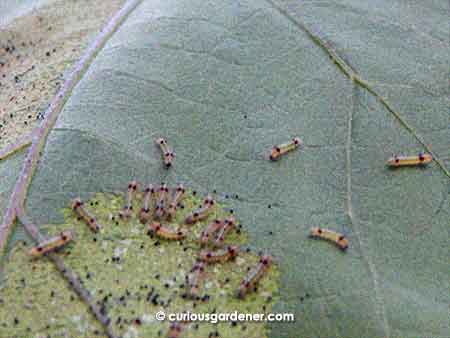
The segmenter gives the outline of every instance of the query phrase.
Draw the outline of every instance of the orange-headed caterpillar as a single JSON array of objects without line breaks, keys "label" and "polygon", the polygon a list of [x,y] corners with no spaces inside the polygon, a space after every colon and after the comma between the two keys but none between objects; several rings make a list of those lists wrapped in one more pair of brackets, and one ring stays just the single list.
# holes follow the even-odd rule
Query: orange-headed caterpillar
[{"label": "orange-headed caterpillar", "polygon": [[156,195],[156,191],[153,185],[149,184],[146,188],[144,192],[143,206],[139,214],[139,218],[142,224],[144,224],[148,222],[151,218],[151,204],[152,198]]},{"label": "orange-headed caterpillar", "polygon": [[62,232],[58,235],[42,242],[38,245],[30,250],[29,254],[34,257],[38,257],[62,247],[68,243],[73,240],[74,236],[72,231],[67,230]]},{"label": "orange-headed caterpillar", "polygon": [[235,227],[236,223],[236,221],[234,217],[231,216],[226,219],[225,220],[223,225],[218,232],[216,237],[215,240],[214,245],[218,247],[222,246],[224,243],[225,237],[229,231]]},{"label": "orange-headed caterpillar", "polygon": [[238,255],[239,251],[239,247],[237,246],[228,246],[227,248],[215,251],[212,251],[204,250],[200,252],[200,259],[204,261],[209,264],[218,263],[218,262],[223,263],[229,260],[233,259]]},{"label": "orange-headed caterpillar", "polygon": [[77,198],[72,201],[72,208],[74,211],[78,216],[80,218],[88,225],[93,232],[97,232],[101,229],[97,222],[96,218],[89,213],[84,207],[84,204],[80,198]]},{"label": "orange-headed caterpillar", "polygon": [[271,256],[267,255],[262,255],[256,267],[250,271],[246,277],[241,281],[238,291],[238,297],[242,299],[250,292],[252,292],[256,287],[261,278],[264,276],[272,264],[273,260]]},{"label": "orange-headed caterpillar", "polygon": [[205,276],[205,262],[201,261],[197,261],[192,269],[188,277],[188,279],[189,295],[194,299],[199,297],[200,290],[201,286],[201,282],[202,282]]},{"label": "orange-headed caterpillar", "polygon": [[274,161],[278,160],[281,156],[295,149],[301,145],[301,141],[299,137],[294,137],[290,142],[281,144],[273,147],[271,151],[270,158],[270,160]]},{"label": "orange-headed caterpillar", "polygon": [[159,189],[159,195],[158,200],[156,204],[155,211],[155,218],[159,219],[163,217],[165,213],[165,204],[166,200],[169,190],[166,184],[162,183]]},{"label": "orange-headed caterpillar", "polygon": [[203,206],[193,212],[186,217],[185,222],[186,224],[191,225],[208,217],[215,203],[211,196],[208,196],[204,199]]},{"label": "orange-headed caterpillar", "polygon": [[173,198],[168,208],[167,213],[167,217],[172,219],[175,215],[179,203],[183,197],[185,192],[185,188],[184,188],[183,184],[178,184],[175,190],[175,193]]},{"label": "orange-headed caterpillar", "polygon": [[183,329],[182,325],[180,323],[176,322],[172,323],[171,322],[167,336],[167,338],[181,338],[181,333]]},{"label": "orange-headed caterpillar", "polygon": [[344,251],[348,248],[349,244],[349,242],[345,236],[341,234],[334,231],[318,227],[312,227],[310,233],[310,237],[313,238],[317,238],[326,240],[332,242],[338,246],[342,251]]},{"label": "orange-headed caterpillar", "polygon": [[387,164],[389,166],[394,167],[407,166],[424,165],[430,163],[433,159],[432,155],[430,154],[424,153],[420,153],[416,156],[396,156],[396,155],[388,159]]},{"label": "orange-headed caterpillar", "polygon": [[215,233],[221,228],[223,227],[224,223],[225,222],[221,219],[215,219],[207,225],[205,229],[202,232],[200,238],[200,242],[202,246],[206,245],[210,240]]},{"label": "orange-headed caterpillar", "polygon": [[161,223],[155,221],[150,223],[149,224],[149,231],[159,237],[163,239],[170,240],[181,240],[185,238],[186,236],[186,231],[181,229],[173,230],[167,228],[161,225]]},{"label": "orange-headed caterpillar", "polygon": [[158,138],[156,141],[156,142],[159,146],[162,152],[165,166],[167,168],[171,167],[174,159],[175,158],[175,154],[170,148],[167,143],[166,139],[162,138]]},{"label": "orange-headed caterpillar", "polygon": [[128,184],[127,192],[126,203],[122,210],[121,210],[119,214],[121,218],[130,218],[133,210],[133,208],[132,204],[138,188],[138,183],[134,180]]}]

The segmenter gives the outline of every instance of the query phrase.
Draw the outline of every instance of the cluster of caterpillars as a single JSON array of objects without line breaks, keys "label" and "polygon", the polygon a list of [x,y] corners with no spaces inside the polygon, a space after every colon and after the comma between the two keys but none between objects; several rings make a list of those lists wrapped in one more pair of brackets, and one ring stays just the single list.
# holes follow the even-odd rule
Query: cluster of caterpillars
[{"label": "cluster of caterpillars", "polygon": [[[157,237],[162,240],[173,241],[179,241],[184,239],[194,224],[206,220],[213,215],[217,202],[208,194],[196,209],[188,213],[176,227],[164,225],[176,218],[177,211],[182,207],[183,199],[186,195],[186,190],[183,184],[179,184],[173,189],[169,189],[167,185],[162,183],[158,186],[148,184],[142,192],[142,208],[134,210],[136,195],[140,193],[139,185],[135,180],[128,184],[125,194],[125,202],[118,215],[124,222],[136,216],[143,225],[149,235]],[[208,274],[208,267],[219,264],[232,263],[242,250],[238,245],[227,244],[226,239],[229,233],[234,230],[238,232],[239,227],[234,216],[230,213],[228,217],[211,219],[206,225],[197,238],[200,247],[194,265],[186,275],[184,283],[186,290],[181,297],[196,301],[208,299],[210,296],[200,297]],[[266,274],[273,262],[272,257],[261,252],[259,262],[244,275],[236,293],[237,298],[243,299],[248,294],[257,290],[258,283]],[[62,247],[74,239],[74,232],[65,230],[58,235],[40,243],[28,252],[34,257],[38,257]],[[79,197],[71,201],[72,212],[94,233],[98,233],[103,228],[85,204]],[[180,337],[184,328],[183,323],[172,323],[166,337]]]},{"label": "cluster of caterpillars", "polygon": [[[145,225],[149,235],[158,237],[163,240],[174,241],[179,241],[184,239],[193,225],[208,218],[213,213],[216,202],[210,195],[206,196],[198,208],[186,215],[181,223],[177,225],[176,230],[163,224],[167,221],[172,221],[176,216],[177,210],[182,206],[181,202],[185,196],[186,190],[183,184],[179,184],[171,191],[166,184],[162,182],[157,188],[152,184],[147,185],[143,191],[143,205],[137,213],[133,209],[133,202],[139,191],[139,184],[134,180],[128,184],[125,196],[125,203],[119,213],[119,217],[124,221],[128,220],[135,214],[141,223]],[[231,215],[223,219],[214,219],[207,224],[199,236],[200,251],[193,267],[186,276],[186,292],[182,297],[194,300],[203,299],[200,295],[206,276],[207,266],[221,263],[232,262],[238,255],[241,249],[236,245],[225,245],[225,239],[229,233],[237,228],[237,223],[235,217]],[[272,265],[273,259],[270,255],[261,254],[258,264],[244,276],[236,293],[237,297],[242,299],[249,293],[256,290],[258,283]],[[32,249],[30,254],[37,256],[61,247],[73,239],[73,233],[66,231]],[[75,198],[71,204],[72,211],[96,234],[101,228],[96,219],[86,208],[81,198]],[[171,323],[167,337],[180,337],[183,327],[180,323]]]},{"label": "cluster of caterpillars", "polygon": [[[183,220],[175,228],[164,225],[165,222],[173,220],[185,196],[186,190],[182,184],[178,184],[174,189],[170,189],[163,182],[158,188],[151,184],[146,186],[143,192],[143,204],[137,215],[141,223],[145,225],[149,235],[158,237],[159,239],[171,241],[179,241],[185,239],[192,225],[205,220],[213,213],[216,202],[210,195],[206,196],[199,207],[185,216]],[[229,233],[237,228],[237,223],[235,217],[231,215],[224,219],[214,219],[205,226],[198,239],[201,248],[194,265],[186,276],[185,280],[186,290],[182,297],[194,300],[199,300],[203,284],[206,278],[208,265],[231,262],[238,256],[240,249],[238,245],[225,245],[225,239]],[[249,293],[255,290],[260,280],[266,273],[274,260],[270,256],[261,254],[260,260],[254,268],[249,270],[248,276],[244,276],[236,294],[239,298],[243,298]],[[130,218],[132,210],[133,199],[138,189],[137,183],[133,181],[128,186],[126,194],[126,202],[120,214],[126,213]],[[167,337],[180,337],[183,326],[178,323],[172,323]]]}]

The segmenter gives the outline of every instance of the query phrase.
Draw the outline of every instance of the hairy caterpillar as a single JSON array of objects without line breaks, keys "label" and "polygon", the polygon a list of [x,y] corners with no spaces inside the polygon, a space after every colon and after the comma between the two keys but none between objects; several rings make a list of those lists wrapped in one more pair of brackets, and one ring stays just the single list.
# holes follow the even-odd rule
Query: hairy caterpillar
[{"label": "hairy caterpillar", "polygon": [[270,160],[274,161],[278,160],[281,156],[295,149],[301,145],[301,141],[299,137],[294,137],[291,142],[281,144],[277,146],[274,146],[271,151]]},{"label": "hairy caterpillar", "polygon": [[183,197],[185,192],[185,188],[184,188],[183,184],[178,184],[176,190],[175,188],[175,193],[173,198],[168,208],[167,212],[167,216],[168,218],[172,218],[174,217],[179,203]]},{"label": "hairy caterpillar", "polygon": [[231,216],[226,219],[225,218],[224,224],[219,230],[214,243],[215,246],[219,247],[223,245],[225,238],[225,237],[229,231],[235,227],[236,223],[236,222],[235,218]]},{"label": "hairy caterpillar", "polygon": [[185,220],[185,223],[189,225],[193,224],[199,221],[203,220],[208,217],[215,203],[211,196],[207,196],[204,201],[202,207],[196,210],[187,216]]},{"label": "hairy caterpillar", "polygon": [[396,155],[388,159],[387,164],[389,166],[394,167],[407,166],[420,165],[424,165],[430,163],[433,159],[432,155],[425,153],[420,153],[416,156],[398,156]]},{"label": "hairy caterpillar", "polygon": [[127,192],[126,203],[122,210],[119,214],[121,218],[127,218],[131,217],[132,212],[133,208],[132,203],[134,198],[137,191],[138,186],[137,182],[134,180],[128,185]]},{"label": "hairy caterpillar", "polygon": [[164,216],[165,212],[165,204],[167,196],[167,195],[169,191],[166,184],[162,183],[159,189],[159,195],[158,200],[156,204],[155,211],[155,218],[160,219]]},{"label": "hairy caterpillar", "polygon": [[172,230],[165,227],[160,224],[162,223],[156,222],[151,222],[148,227],[150,232],[155,234],[159,237],[163,239],[170,240],[181,240],[186,237],[186,231],[180,229],[176,230]]},{"label": "hairy caterpillar", "polygon": [[72,231],[67,230],[62,232],[58,235],[40,243],[29,251],[29,254],[34,257],[38,257],[62,247],[68,243],[73,240],[74,236]]},{"label": "hairy caterpillar", "polygon": [[148,222],[151,218],[151,206],[150,206],[152,198],[154,198],[156,194],[156,190],[152,184],[149,184],[146,188],[144,192],[144,195],[143,206],[140,211],[139,216],[139,218],[142,224],[144,224]]},{"label": "hairy caterpillar", "polygon": [[224,221],[220,219],[216,219],[209,223],[206,227],[202,232],[200,237],[200,241],[201,245],[205,245],[209,242],[211,238],[219,229],[223,227],[224,223]]},{"label": "hairy caterpillar", "polygon": [[250,292],[254,290],[260,280],[266,273],[272,264],[273,260],[271,256],[267,255],[262,255],[257,265],[254,269],[250,270],[249,274],[241,281],[238,291],[238,297],[242,299]]},{"label": "hairy caterpillar", "polygon": [[197,261],[187,277],[188,281],[189,293],[191,297],[195,299],[199,297],[200,289],[201,285],[200,285],[203,280],[205,276],[205,263],[202,261]]},{"label": "hairy caterpillar", "polygon": [[162,138],[158,138],[156,141],[156,142],[159,146],[162,152],[165,166],[167,168],[171,167],[174,159],[175,158],[175,154],[170,148],[167,143],[166,139]]},{"label": "hairy caterpillar", "polygon": [[200,259],[204,261],[209,264],[218,263],[218,262],[223,263],[229,260],[233,259],[238,255],[239,251],[239,247],[237,246],[229,246],[226,248],[221,250],[215,251],[209,251],[205,250],[200,252]]},{"label": "hairy caterpillar", "polygon": [[349,243],[345,236],[339,233],[335,232],[331,230],[325,229],[318,227],[313,227],[310,232],[310,237],[313,238],[318,238],[326,240],[334,243],[343,251],[345,251],[348,247]]},{"label": "hairy caterpillar", "polygon": [[100,230],[100,226],[97,223],[97,222],[96,218],[89,213],[84,207],[84,204],[80,198],[77,198],[72,201],[72,208],[78,216],[79,217],[88,225],[93,232],[97,232]]}]

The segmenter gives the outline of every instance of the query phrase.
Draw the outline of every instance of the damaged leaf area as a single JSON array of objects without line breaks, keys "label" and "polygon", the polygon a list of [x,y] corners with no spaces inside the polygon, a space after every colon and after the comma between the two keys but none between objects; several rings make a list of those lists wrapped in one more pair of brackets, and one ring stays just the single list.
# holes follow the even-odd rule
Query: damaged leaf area
[{"label": "damaged leaf area", "polygon": [[[85,47],[112,13],[118,10],[124,1],[120,0],[108,1],[108,5],[89,0],[70,2],[58,0],[47,4],[41,0],[41,7],[28,12],[25,4],[24,13],[11,22],[6,18],[8,5],[2,0],[3,12],[0,7],[0,76],[0,149],[15,142],[25,135],[29,133],[38,125],[49,102],[61,86],[68,70],[80,56]],[[10,22],[3,26],[2,22]]]},{"label": "damaged leaf area", "polygon": [[[205,226],[213,219],[229,217],[231,211],[216,203],[208,218],[189,227],[188,236],[182,241],[168,241],[159,239],[147,231],[147,225],[141,224],[135,211],[129,220],[123,220],[118,216],[125,202],[124,197],[111,194],[98,194],[84,205],[96,218],[102,230],[94,234],[83,221],[78,219],[70,208],[64,209],[64,224],[46,226],[45,230],[52,235],[68,229],[75,231],[75,240],[59,251],[64,261],[80,278],[84,287],[90,292],[94,299],[111,320],[113,330],[119,337],[166,337],[170,325],[168,321],[160,322],[153,317],[159,310],[167,313],[224,313],[236,311],[240,313],[269,313],[277,297],[279,273],[275,264],[266,275],[260,282],[257,290],[243,299],[236,298],[236,292],[242,279],[259,261],[258,254],[246,249],[247,236],[240,226],[228,234],[224,244],[240,245],[241,251],[234,261],[207,266],[199,300],[192,300],[185,297],[187,286],[185,279],[195,262],[201,249],[198,239]],[[5,270],[5,282],[0,292],[0,337],[105,337],[101,326],[47,258],[33,259],[28,255],[31,243],[23,242],[17,244],[11,254]],[[248,338],[267,337],[267,329],[264,322],[225,322],[217,324],[199,322],[186,324],[183,330],[183,337],[206,337],[216,334],[223,338],[239,336],[243,334]],[[189,190],[172,222],[163,222],[165,226],[174,229],[194,210],[202,203],[202,198]],[[143,195],[139,193],[133,201],[133,210],[138,211],[142,207]]]}]

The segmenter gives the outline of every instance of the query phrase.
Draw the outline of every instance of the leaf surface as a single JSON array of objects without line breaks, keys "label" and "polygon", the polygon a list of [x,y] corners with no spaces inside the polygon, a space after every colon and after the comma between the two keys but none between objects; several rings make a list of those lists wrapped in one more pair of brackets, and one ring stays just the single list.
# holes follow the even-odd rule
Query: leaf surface
[{"label": "leaf surface", "polygon": [[[342,2],[246,1],[152,0],[143,2],[102,50],[73,93],[51,133],[27,200],[27,211],[36,223],[61,223],[61,209],[76,195],[89,196],[96,192],[122,190],[132,177],[142,182],[182,182],[205,194],[215,189],[234,210],[249,233],[252,246],[272,252],[279,263],[281,278],[281,299],[275,311],[296,313],[296,323],[274,323],[271,337],[446,337],[450,335],[448,316],[448,240],[450,185],[448,174],[450,143],[448,123],[448,45],[443,2],[415,3],[406,8],[402,1],[349,1]],[[393,153],[414,154],[431,149],[443,165],[434,162],[423,168],[386,169],[385,162]],[[394,109],[395,115],[373,92],[351,80],[332,62],[326,50],[310,37],[305,27],[328,45]],[[311,226],[322,226],[344,233],[351,242],[346,254],[329,244],[307,238]],[[305,146],[274,163],[266,159],[272,145],[287,141],[294,136],[301,137]],[[153,140],[160,136],[166,137],[177,153],[174,167],[168,171],[162,167],[161,155]],[[13,160],[1,164],[0,170],[14,170]],[[7,183],[14,179],[14,174],[6,177]]]}]

